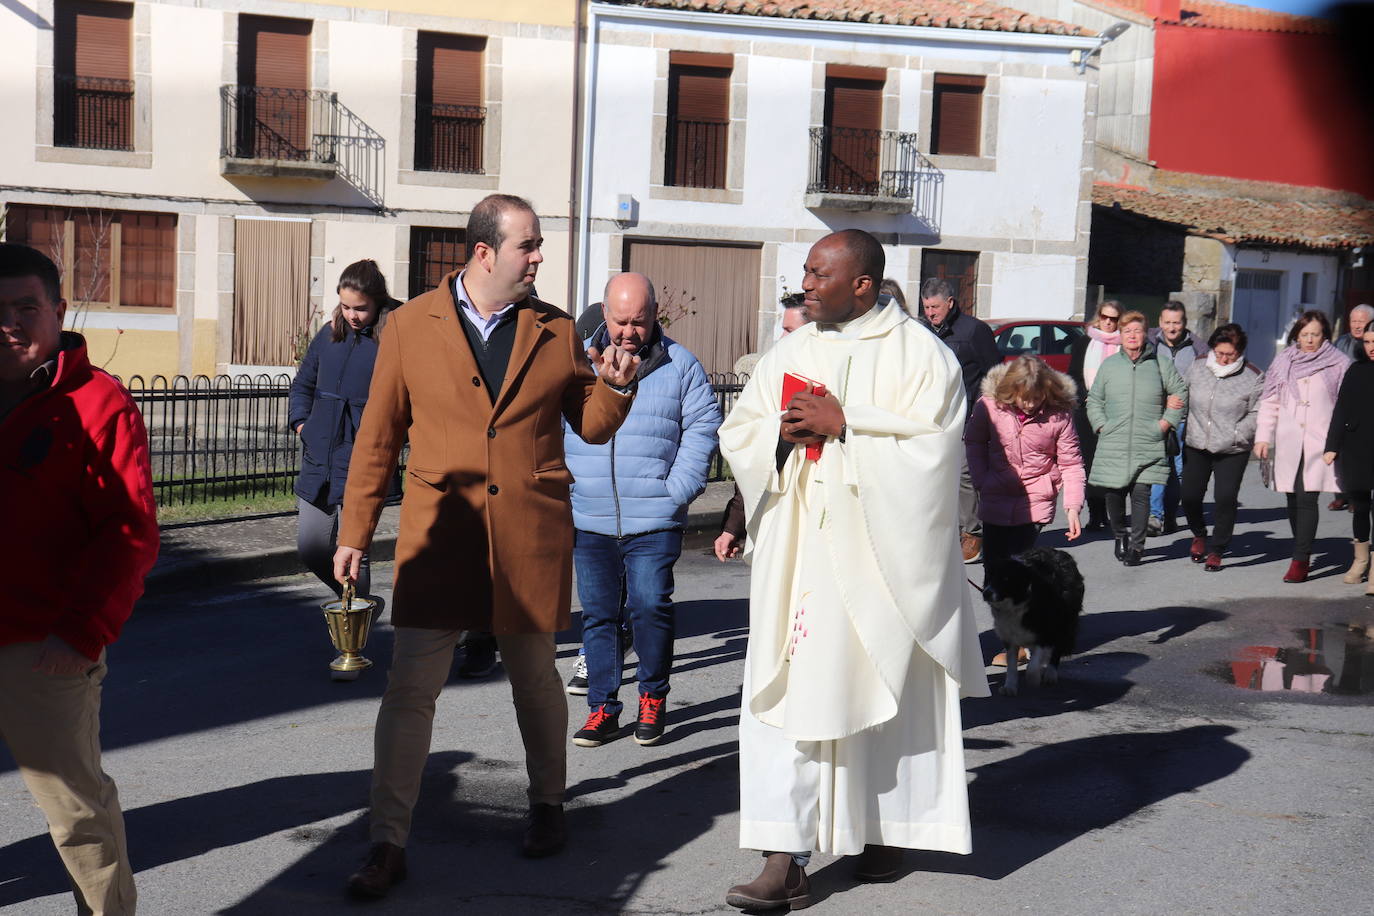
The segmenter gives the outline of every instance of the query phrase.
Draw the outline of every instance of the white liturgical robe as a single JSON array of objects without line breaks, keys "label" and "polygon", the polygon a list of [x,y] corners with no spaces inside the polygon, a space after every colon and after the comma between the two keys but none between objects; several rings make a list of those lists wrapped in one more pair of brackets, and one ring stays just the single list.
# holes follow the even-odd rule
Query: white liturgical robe
[{"label": "white liturgical robe", "polygon": [[[750,631],[741,719],[741,846],[775,851],[857,853],[867,843],[968,852],[971,848],[958,698],[989,694],[958,543],[957,498],[965,403],[960,367],[945,344],[895,306],[886,306],[839,326],[810,324],[785,338],[764,356],[720,430],[721,444],[745,499],[748,539],[744,557],[752,564]],[[845,441],[827,440],[818,461],[808,461],[797,447],[779,472],[776,459],[783,373],[792,372],[822,383],[842,403],[848,428]]]}]

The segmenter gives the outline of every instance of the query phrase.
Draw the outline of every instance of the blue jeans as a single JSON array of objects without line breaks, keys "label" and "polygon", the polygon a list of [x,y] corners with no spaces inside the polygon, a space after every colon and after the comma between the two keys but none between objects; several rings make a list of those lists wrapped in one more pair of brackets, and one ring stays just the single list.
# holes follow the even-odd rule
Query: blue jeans
[{"label": "blue jeans", "polygon": [[673,567],[681,552],[682,536],[680,529],[619,538],[576,530],[573,555],[582,615],[583,638],[588,672],[588,707],[606,706],[609,713],[618,714],[624,705],[617,700],[623,658],[619,636],[622,615],[630,619],[638,661],[639,693],[657,698],[666,697],[673,654],[674,626],[671,597],[674,587]]},{"label": "blue jeans", "polygon": [[[1180,483],[1183,465],[1183,448],[1179,454],[1170,460],[1172,473],[1168,474],[1166,484],[1156,484],[1151,486],[1150,501],[1150,516],[1164,520],[1176,518],[1181,492]],[[1184,442],[1186,421],[1179,425],[1177,431],[1180,445]]]}]

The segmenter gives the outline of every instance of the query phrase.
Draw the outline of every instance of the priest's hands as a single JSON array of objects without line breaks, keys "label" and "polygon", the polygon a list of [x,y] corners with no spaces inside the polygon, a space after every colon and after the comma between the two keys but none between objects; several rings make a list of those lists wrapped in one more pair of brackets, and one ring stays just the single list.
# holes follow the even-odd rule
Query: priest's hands
[{"label": "priest's hands", "polygon": [[781,434],[784,441],[796,444],[806,444],[823,441],[828,437],[838,437],[846,421],[842,406],[836,397],[828,393],[824,397],[802,391],[793,397],[782,417]]},{"label": "priest's hands", "polygon": [[588,355],[601,377],[611,384],[621,388],[628,387],[634,379],[641,361],[638,356],[629,353],[614,344],[609,344],[603,352],[595,348],[588,349]]}]

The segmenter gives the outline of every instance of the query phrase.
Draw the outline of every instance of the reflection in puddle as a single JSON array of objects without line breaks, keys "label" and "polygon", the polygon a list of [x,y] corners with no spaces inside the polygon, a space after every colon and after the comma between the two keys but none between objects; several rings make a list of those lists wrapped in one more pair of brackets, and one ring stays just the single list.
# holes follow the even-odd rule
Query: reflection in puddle
[{"label": "reflection in puddle", "polygon": [[1354,695],[1374,693],[1374,628],[1351,624],[1329,624],[1320,628],[1306,628],[1295,631],[1300,647],[1246,646],[1229,662],[1230,678],[1237,686],[1260,691],[1286,691]]}]

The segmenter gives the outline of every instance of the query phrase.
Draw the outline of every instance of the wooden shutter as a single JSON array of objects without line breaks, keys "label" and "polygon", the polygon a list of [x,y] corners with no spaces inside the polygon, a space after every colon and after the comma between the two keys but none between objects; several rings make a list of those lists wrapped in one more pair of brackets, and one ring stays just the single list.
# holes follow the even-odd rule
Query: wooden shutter
[{"label": "wooden shutter", "polygon": [[483,172],[485,114],[483,76],[486,41],[484,37],[421,32],[418,41],[416,134],[416,169],[475,173]]},{"label": "wooden shutter", "polygon": [[986,78],[982,76],[936,74],[934,80],[931,150],[933,154],[979,156],[981,151],[982,101]]},{"label": "wooden shutter", "polygon": [[671,52],[670,57],[669,84],[669,134],[667,138],[665,181],[668,185],[713,188],[725,188],[726,179],[732,58],[728,55],[681,52]]},{"label": "wooden shutter", "polygon": [[55,11],[54,58],[56,76],[54,106],[55,145],[87,148],[132,149],[132,4],[81,0],[59,3]]},{"label": "wooden shutter", "polygon": [[437,287],[444,276],[453,271],[462,269],[466,261],[466,231],[460,228],[412,227],[410,245],[410,279],[409,294],[412,298]]},{"label": "wooden shutter", "polygon": [[866,68],[831,66],[827,69],[825,105],[826,148],[823,160],[823,182],[828,189],[841,193],[871,195],[877,192],[880,167],[879,156],[881,133],[883,82],[879,80],[855,78],[856,73],[865,72]]},{"label": "wooden shutter", "polygon": [[250,157],[301,161],[310,158],[309,49],[312,23],[308,20],[242,15],[240,19],[239,46],[239,81],[241,88],[239,101],[240,139]]},{"label": "wooden shutter", "polygon": [[126,212],[121,214],[119,304],[123,307],[172,309],[175,305],[175,238],[176,218],[174,214],[158,213]]}]

